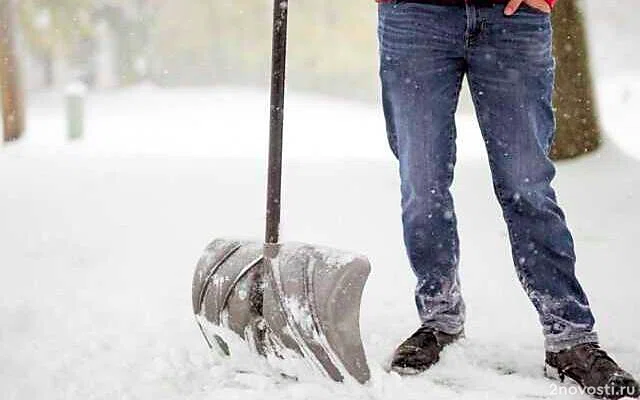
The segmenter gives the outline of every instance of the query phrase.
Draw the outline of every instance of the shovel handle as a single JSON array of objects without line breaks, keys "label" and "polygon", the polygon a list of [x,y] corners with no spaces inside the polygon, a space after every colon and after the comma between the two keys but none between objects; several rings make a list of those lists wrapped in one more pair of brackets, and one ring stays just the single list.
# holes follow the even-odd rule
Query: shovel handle
[{"label": "shovel handle", "polygon": [[270,244],[276,244],[279,240],[281,205],[282,146],[283,138],[284,98],[286,62],[287,32],[288,0],[274,0],[273,13],[271,89],[270,102],[270,124],[268,170],[267,205],[265,243]]}]

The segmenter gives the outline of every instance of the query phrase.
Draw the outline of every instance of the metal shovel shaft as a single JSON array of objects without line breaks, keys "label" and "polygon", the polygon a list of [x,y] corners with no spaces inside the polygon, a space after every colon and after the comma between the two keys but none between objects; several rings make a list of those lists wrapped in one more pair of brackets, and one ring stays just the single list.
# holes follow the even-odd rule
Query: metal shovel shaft
[{"label": "metal shovel shaft", "polygon": [[281,206],[282,145],[283,139],[284,99],[286,64],[288,0],[274,0],[273,15],[272,60],[270,106],[270,126],[269,145],[267,203],[265,243],[276,244],[279,240],[279,233]]}]

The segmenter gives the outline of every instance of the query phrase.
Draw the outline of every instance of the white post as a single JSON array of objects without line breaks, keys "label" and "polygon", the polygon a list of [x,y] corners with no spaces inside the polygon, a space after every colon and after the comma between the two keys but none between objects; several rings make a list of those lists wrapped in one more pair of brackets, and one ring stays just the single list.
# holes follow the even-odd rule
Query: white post
[{"label": "white post", "polygon": [[86,86],[80,82],[74,82],[68,86],[65,92],[67,121],[67,136],[70,141],[82,138],[84,134],[84,115],[85,101],[87,90]]}]

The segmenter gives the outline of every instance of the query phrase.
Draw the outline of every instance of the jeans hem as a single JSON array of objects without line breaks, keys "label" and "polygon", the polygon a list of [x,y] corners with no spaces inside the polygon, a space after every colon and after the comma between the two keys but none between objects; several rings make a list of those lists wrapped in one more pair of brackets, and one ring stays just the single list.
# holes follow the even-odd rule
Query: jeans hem
[{"label": "jeans hem", "polygon": [[430,322],[432,323],[426,323],[422,324],[422,327],[431,329],[435,331],[444,333],[450,335],[457,335],[464,331],[464,327],[463,326],[459,327],[453,327],[450,325],[441,324]]},{"label": "jeans hem", "polygon": [[547,337],[545,340],[545,348],[547,352],[551,352],[556,353],[573,347],[581,344],[590,343],[598,343],[599,341],[598,336],[596,332],[583,332],[585,333],[571,335],[568,337],[557,338],[551,337]]}]

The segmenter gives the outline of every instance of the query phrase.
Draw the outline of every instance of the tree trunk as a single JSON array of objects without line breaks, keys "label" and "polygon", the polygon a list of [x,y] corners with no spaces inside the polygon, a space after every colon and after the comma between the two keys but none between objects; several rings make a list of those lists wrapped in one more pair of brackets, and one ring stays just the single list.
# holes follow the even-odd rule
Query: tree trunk
[{"label": "tree trunk", "polygon": [[2,97],[2,114],[4,138],[5,142],[11,141],[19,139],[24,130],[24,101],[21,89],[19,83],[19,75],[17,57],[14,42],[12,23],[13,0],[0,0],[0,90]]},{"label": "tree trunk", "polygon": [[577,0],[559,0],[554,10],[552,19],[554,30],[554,51],[557,62],[555,91],[554,100],[556,110],[557,128],[555,141],[551,151],[551,157],[556,160],[571,158],[593,151],[599,147],[601,140],[601,130],[598,120],[588,53],[588,44],[585,30],[584,19]]}]

